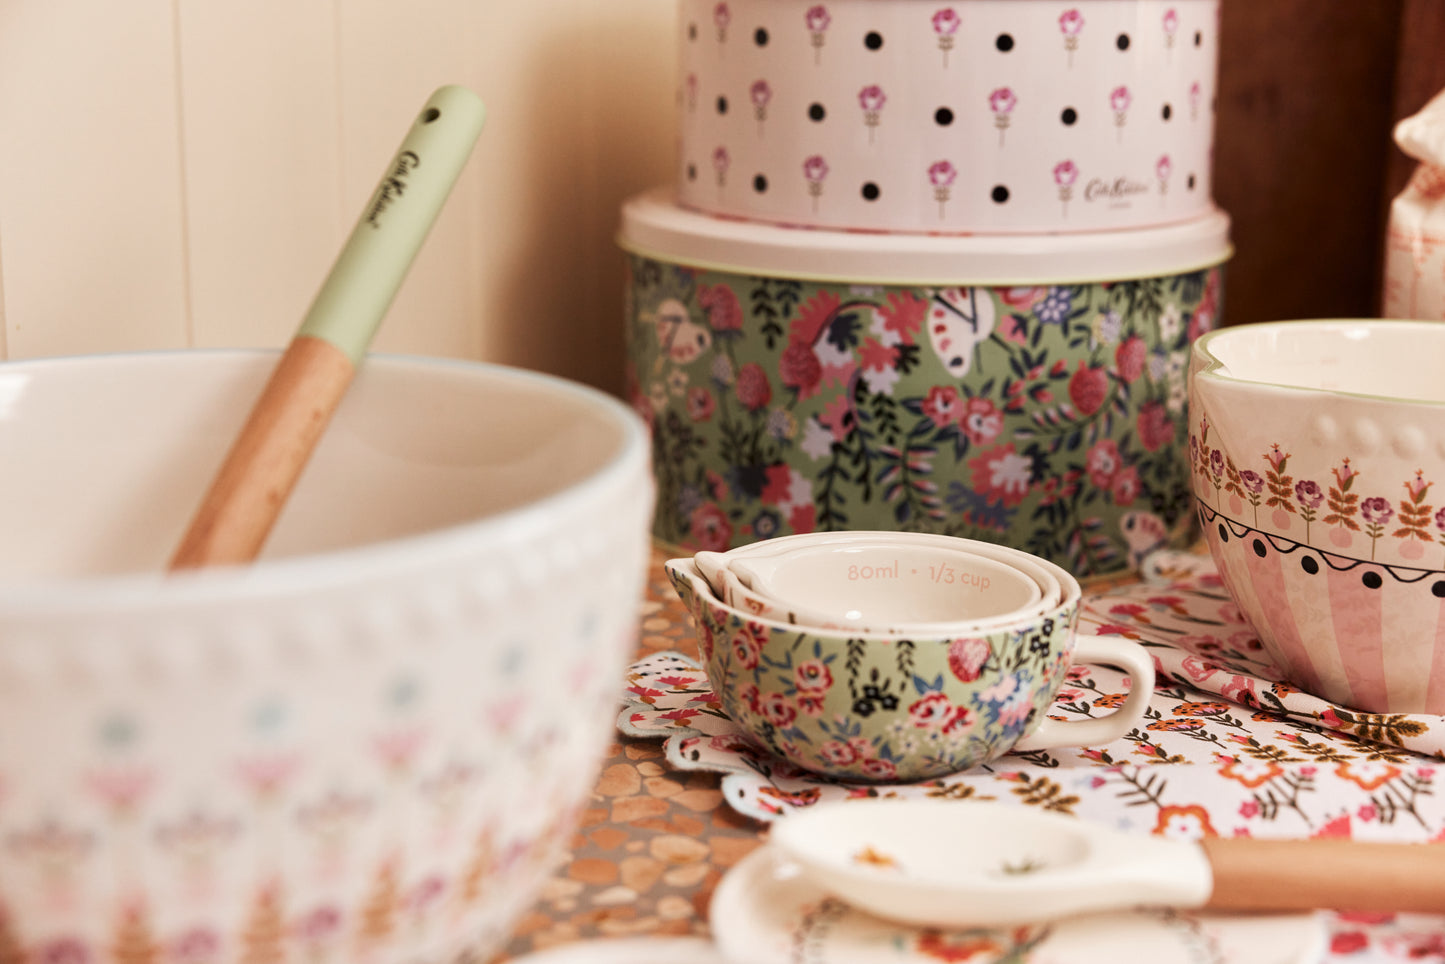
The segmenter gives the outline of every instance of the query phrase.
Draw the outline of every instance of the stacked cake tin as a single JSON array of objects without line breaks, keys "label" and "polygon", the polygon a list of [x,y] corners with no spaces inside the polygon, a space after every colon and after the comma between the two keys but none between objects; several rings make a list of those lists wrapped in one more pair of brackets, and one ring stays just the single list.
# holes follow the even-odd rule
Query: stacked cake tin
[{"label": "stacked cake tin", "polygon": [[678,169],[676,181],[625,203],[619,242],[629,252],[628,380],[633,402],[653,426],[657,540],[682,549],[724,549],[776,535],[820,529],[899,529],[943,532],[1009,544],[1053,560],[1083,578],[1127,570],[1152,549],[1190,539],[1184,378],[1190,342],[1219,321],[1230,222],[1209,197],[1218,0],[973,0],[948,4],[916,1],[679,0]]}]

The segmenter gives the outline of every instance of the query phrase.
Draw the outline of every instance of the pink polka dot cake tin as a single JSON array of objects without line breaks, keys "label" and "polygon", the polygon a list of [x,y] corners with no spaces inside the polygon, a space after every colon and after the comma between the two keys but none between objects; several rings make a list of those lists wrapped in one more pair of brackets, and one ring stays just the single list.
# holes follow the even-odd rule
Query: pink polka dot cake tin
[{"label": "pink polka dot cake tin", "polygon": [[872,231],[953,234],[1097,231],[1153,226],[1189,220],[1209,212],[1218,44],[1218,0],[763,0],[679,0],[678,201],[694,210],[782,224]]}]

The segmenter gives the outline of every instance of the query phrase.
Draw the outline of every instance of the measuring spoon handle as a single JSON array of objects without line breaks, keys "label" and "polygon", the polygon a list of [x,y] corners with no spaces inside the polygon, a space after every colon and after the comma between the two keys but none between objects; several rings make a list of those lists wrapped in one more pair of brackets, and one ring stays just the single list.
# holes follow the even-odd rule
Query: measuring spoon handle
[{"label": "measuring spoon handle", "polygon": [[1250,838],[1209,838],[1200,842],[1213,873],[1213,890],[1207,906],[1224,910],[1283,911],[1287,910],[1328,909],[1362,912],[1445,913],[1445,846],[1433,844],[1373,843],[1339,839],[1289,840],[1261,840]]}]

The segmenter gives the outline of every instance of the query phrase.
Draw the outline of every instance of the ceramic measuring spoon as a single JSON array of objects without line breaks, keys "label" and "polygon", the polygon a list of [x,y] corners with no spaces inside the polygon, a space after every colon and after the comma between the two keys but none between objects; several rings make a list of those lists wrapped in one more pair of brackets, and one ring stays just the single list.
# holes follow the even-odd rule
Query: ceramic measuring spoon
[{"label": "ceramic measuring spoon", "polygon": [[918,926],[951,927],[1021,924],[1075,915],[1144,906],[1259,911],[1330,909],[1370,912],[1445,913],[1445,859],[1430,845],[1359,843],[1346,840],[1271,840],[1214,838],[1197,843],[1120,832],[1073,817],[1019,806],[924,799],[860,801],[818,806],[778,821],[770,832],[770,844],[814,883],[854,906],[884,918]]}]

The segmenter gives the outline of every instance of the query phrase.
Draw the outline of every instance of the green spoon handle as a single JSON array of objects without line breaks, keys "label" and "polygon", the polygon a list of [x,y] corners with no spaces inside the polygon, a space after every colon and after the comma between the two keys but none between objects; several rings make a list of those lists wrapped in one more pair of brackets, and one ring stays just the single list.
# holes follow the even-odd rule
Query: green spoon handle
[{"label": "green spoon handle", "polygon": [[436,91],[422,108],[382,176],[296,334],[324,339],[343,351],[355,365],[361,360],[468,158],[484,122],[485,109],[475,94],[461,86],[445,86]]}]

